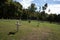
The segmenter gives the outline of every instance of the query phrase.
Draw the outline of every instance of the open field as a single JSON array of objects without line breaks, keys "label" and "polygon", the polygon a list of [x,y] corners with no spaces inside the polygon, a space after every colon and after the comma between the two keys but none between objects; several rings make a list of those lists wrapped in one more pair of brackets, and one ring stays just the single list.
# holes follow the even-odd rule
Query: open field
[{"label": "open field", "polygon": [[38,21],[31,21],[31,23],[28,23],[28,21],[20,21],[19,19],[19,24],[20,22],[21,26],[19,26],[19,31],[14,35],[8,35],[9,32],[15,32],[16,30],[16,25],[15,25],[17,20],[6,20],[0,19],[0,40],[60,40],[60,25],[58,24],[46,22],[41,22],[40,20],[39,24],[39,28],[38,25],[37,27]]}]

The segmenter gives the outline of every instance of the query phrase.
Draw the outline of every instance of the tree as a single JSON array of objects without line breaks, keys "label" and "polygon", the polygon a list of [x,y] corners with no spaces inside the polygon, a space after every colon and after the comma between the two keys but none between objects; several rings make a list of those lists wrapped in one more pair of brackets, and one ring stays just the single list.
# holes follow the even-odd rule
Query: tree
[{"label": "tree", "polygon": [[59,22],[60,24],[60,14],[58,14],[57,17],[57,22]]},{"label": "tree", "polygon": [[54,14],[50,14],[47,19],[49,20],[47,21],[51,22],[49,23],[54,22],[55,18],[54,20]]},{"label": "tree", "polygon": [[27,14],[30,14],[29,19],[30,17],[29,22],[32,16],[33,14],[34,16],[34,13],[36,10],[37,9],[34,3],[33,3],[28,7],[29,13]]},{"label": "tree", "polygon": [[22,10],[22,5],[18,2],[15,1],[14,3],[15,11],[15,15],[18,19],[21,18]]},{"label": "tree", "polygon": [[31,6],[28,7],[28,10],[31,12],[35,12],[36,8],[34,3],[32,3]]},{"label": "tree", "polygon": [[0,18],[3,18],[1,17],[6,18],[20,18],[20,14],[22,13],[22,5],[18,2],[11,0],[1,0],[0,3]]},{"label": "tree", "polygon": [[42,20],[45,20],[46,19],[46,15],[45,10],[46,10],[48,6],[47,3],[42,7],[43,12],[42,10],[41,14]]},{"label": "tree", "polygon": [[1,17],[6,18],[7,16],[7,12],[8,6],[12,0],[0,0],[0,18],[3,18]]},{"label": "tree", "polygon": [[47,2],[42,8],[43,12],[44,11],[47,9],[48,5]]}]

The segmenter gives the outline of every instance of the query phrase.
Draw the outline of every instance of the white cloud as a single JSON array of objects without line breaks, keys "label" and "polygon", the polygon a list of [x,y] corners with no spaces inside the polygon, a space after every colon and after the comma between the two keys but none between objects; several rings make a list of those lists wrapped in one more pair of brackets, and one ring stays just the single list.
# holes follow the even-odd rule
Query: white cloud
[{"label": "white cloud", "polygon": [[[53,13],[59,14],[60,12],[60,4],[52,4],[48,5],[48,8],[46,10],[46,12],[50,14],[51,13],[55,14]],[[50,12],[47,11],[50,9]]]},{"label": "white cloud", "polygon": [[31,2],[35,0],[23,0],[20,2],[23,6],[23,8],[27,8],[29,6],[31,5],[29,4],[33,3]]},{"label": "white cloud", "polygon": [[60,1],[60,0],[52,0],[55,1]]}]

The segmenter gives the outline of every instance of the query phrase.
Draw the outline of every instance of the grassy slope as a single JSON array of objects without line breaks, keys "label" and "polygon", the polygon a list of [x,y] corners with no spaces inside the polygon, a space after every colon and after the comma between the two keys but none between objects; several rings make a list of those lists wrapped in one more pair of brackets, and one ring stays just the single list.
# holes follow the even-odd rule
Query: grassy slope
[{"label": "grassy slope", "polygon": [[40,22],[39,25],[39,27],[37,27],[37,23],[38,23],[37,21],[33,21],[30,23],[27,22],[29,21],[20,21],[22,22],[19,21],[20,24],[21,22],[21,26],[19,26],[19,30],[15,35],[9,36],[8,34],[11,30],[12,32],[16,31],[16,27],[15,23],[16,25],[16,20],[0,20],[0,40],[14,40],[12,39],[19,40],[60,40],[60,25],[56,24],[51,23],[53,24],[51,24],[47,22]]}]

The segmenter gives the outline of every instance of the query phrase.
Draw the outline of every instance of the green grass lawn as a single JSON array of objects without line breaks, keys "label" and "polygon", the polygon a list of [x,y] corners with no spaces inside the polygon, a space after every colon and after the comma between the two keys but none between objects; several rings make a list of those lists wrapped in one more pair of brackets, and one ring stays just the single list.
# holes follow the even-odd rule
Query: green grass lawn
[{"label": "green grass lawn", "polygon": [[8,35],[9,32],[15,32],[16,30],[16,21],[18,20],[10,20],[0,19],[0,40],[60,40],[60,25],[55,23],[43,22],[40,21],[39,23],[39,27],[36,25],[38,25],[38,21],[33,20],[35,21],[32,20],[31,23],[28,23],[28,21],[24,21],[20,20],[22,21],[19,20],[19,24],[20,22],[21,26],[19,26],[19,31],[14,35]]}]

